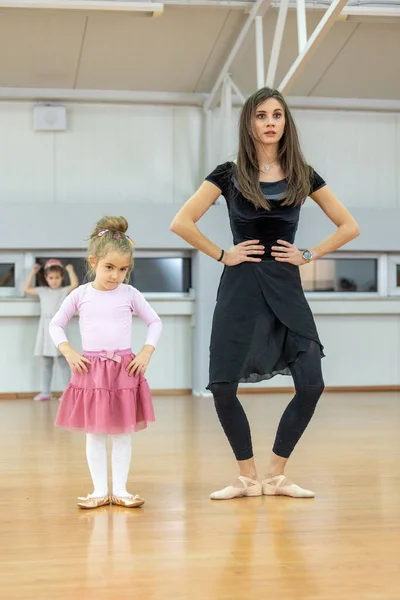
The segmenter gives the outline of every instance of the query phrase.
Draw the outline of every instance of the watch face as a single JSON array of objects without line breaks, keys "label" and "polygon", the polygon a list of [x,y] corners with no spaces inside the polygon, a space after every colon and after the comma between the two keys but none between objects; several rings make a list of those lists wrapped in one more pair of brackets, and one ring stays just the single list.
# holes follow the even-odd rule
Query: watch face
[{"label": "watch face", "polygon": [[306,250],[303,252],[303,256],[305,260],[311,260],[312,256],[313,256],[312,252],[308,251],[310,250]]}]

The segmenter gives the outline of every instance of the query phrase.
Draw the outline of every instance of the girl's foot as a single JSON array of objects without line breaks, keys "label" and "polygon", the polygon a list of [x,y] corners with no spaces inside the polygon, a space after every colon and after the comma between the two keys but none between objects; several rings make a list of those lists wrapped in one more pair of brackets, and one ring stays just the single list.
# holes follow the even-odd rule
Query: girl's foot
[{"label": "girl's foot", "polygon": [[78,497],[78,501],[77,506],[83,509],[94,509],[106,505],[110,504],[110,496],[108,495],[101,497],[96,497],[89,494],[88,496],[84,497]]},{"label": "girl's foot", "polygon": [[133,496],[134,495],[121,496],[111,495],[111,504],[113,504],[129,508],[136,508],[141,506],[145,503],[144,499],[137,495]]},{"label": "girl's foot", "polygon": [[266,479],[262,482],[262,494],[270,496],[277,495],[293,497],[294,498],[311,498],[315,497],[315,492],[302,488],[289,480],[283,475],[279,475],[274,477]]},{"label": "girl's foot", "polygon": [[209,497],[210,499],[219,500],[224,500],[242,497],[250,497],[261,496],[262,492],[261,485],[258,481],[244,476],[239,476],[234,485],[228,486],[220,490],[213,492]]},{"label": "girl's foot", "polygon": [[50,394],[39,393],[33,398],[35,402],[36,401],[45,401],[50,400],[51,396]]}]

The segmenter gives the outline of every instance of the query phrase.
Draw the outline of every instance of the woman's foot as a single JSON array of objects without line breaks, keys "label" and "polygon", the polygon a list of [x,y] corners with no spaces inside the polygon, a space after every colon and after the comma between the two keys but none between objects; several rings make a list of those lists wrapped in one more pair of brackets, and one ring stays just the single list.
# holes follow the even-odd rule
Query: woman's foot
[{"label": "woman's foot", "polygon": [[51,399],[51,395],[49,394],[39,393],[32,399],[35,401],[46,401]]},{"label": "woman's foot", "polygon": [[302,488],[289,480],[283,475],[279,475],[274,477],[266,479],[262,482],[262,494],[270,496],[276,495],[287,496],[295,498],[311,498],[315,497],[315,492]]},{"label": "woman's foot", "polygon": [[136,508],[142,506],[146,501],[138,495],[134,496],[130,494],[126,496],[121,496],[111,495],[111,504],[112,504],[129,508]]},{"label": "woman's foot", "polygon": [[77,506],[83,509],[94,509],[106,505],[110,504],[110,496],[108,495],[101,497],[97,497],[90,494],[85,497],[78,497],[78,501]]},{"label": "woman's foot", "polygon": [[212,493],[208,498],[215,500],[225,500],[242,497],[250,497],[261,496],[262,494],[261,484],[256,480],[243,476],[239,476],[237,480],[235,480],[234,484]]}]

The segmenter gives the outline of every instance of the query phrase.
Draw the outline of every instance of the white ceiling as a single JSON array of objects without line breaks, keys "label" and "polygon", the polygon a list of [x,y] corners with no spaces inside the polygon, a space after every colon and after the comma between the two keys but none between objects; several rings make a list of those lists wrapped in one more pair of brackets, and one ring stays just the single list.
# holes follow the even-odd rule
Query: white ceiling
[{"label": "white ceiling", "polygon": [[[248,15],[244,9],[211,6],[181,7],[166,4],[162,17],[152,19],[126,14],[23,9],[0,9],[0,88],[52,88],[94,90],[137,90],[194,93],[206,93],[210,91]],[[392,23],[358,23],[337,21],[297,82],[289,92],[291,96],[400,99],[400,80],[398,76],[400,53],[400,19]],[[245,94],[250,93],[256,88],[255,46],[254,34],[251,30],[230,69],[234,80]],[[280,83],[297,56],[297,28],[295,11],[289,11],[278,69],[276,85]],[[268,64],[277,15],[276,8],[270,8],[264,17],[265,60]],[[307,14],[309,36],[322,16],[323,11],[309,10]]]}]

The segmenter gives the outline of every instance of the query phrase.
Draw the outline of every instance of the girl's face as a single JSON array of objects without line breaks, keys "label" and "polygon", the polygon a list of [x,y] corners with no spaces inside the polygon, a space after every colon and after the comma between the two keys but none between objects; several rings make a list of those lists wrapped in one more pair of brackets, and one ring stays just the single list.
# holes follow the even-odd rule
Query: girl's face
[{"label": "girl's face", "polygon": [[277,144],[284,134],[285,126],[285,115],[284,110],[279,101],[274,98],[270,98],[257,106],[255,112],[252,117],[252,131],[255,141],[266,145]]},{"label": "girl's face", "polygon": [[62,286],[63,278],[59,271],[49,271],[45,276],[46,281],[51,289],[56,289]]},{"label": "girl's face", "polygon": [[89,256],[89,260],[90,264],[95,271],[96,275],[94,282],[95,288],[104,291],[110,291],[117,288],[124,281],[131,266],[131,256],[128,254],[123,254],[114,251],[108,253],[102,258],[97,260],[94,256]]}]

